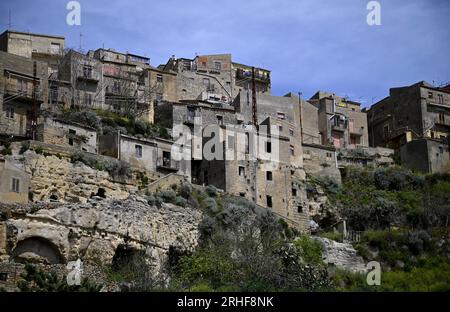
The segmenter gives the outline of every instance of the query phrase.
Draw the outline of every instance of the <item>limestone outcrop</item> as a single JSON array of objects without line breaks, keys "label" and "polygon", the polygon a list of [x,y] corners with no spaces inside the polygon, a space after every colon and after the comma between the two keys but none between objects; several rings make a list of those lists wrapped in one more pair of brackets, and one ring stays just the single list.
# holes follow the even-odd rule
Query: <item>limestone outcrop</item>
[{"label": "limestone outcrop", "polygon": [[341,243],[325,238],[313,236],[313,238],[321,244],[323,248],[322,256],[325,263],[330,264],[336,267],[341,268],[353,272],[357,272],[361,273],[366,272],[366,266],[363,259],[358,255],[356,251],[351,244],[347,243]]},{"label": "limestone outcrop", "polygon": [[34,203],[26,205],[2,207],[3,224],[6,229],[6,249],[11,260],[55,264],[75,260],[79,258],[86,262],[107,264],[112,262],[118,250],[126,246],[128,250],[136,250],[143,251],[154,260],[156,266],[163,264],[171,247],[183,250],[192,250],[197,244],[199,235],[198,226],[203,217],[201,212],[197,209],[188,207],[184,208],[167,203],[163,203],[161,207],[150,206],[144,197],[132,196],[124,200],[106,199],[94,196],[85,203]]}]

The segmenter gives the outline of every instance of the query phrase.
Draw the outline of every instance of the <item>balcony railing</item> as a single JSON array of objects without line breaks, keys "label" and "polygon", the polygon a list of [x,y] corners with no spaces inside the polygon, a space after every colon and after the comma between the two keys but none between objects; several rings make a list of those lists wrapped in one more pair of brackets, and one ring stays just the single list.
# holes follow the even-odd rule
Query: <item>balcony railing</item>
[{"label": "balcony railing", "polygon": [[[239,79],[252,78],[252,71],[250,70],[237,69],[236,74],[236,78]],[[269,83],[270,81],[270,76],[268,73],[262,74],[259,73],[257,69],[255,69],[255,79],[264,82]]]},{"label": "balcony railing", "polygon": [[39,85],[37,85],[34,89],[32,82],[30,82],[25,85],[21,84],[11,83],[6,84],[5,89],[5,93],[9,96],[9,100],[14,98],[24,100],[32,100],[43,101],[42,96]]},{"label": "balcony railing", "polygon": [[347,129],[347,128],[346,124],[342,123],[338,123],[340,124],[332,124],[332,130],[341,131],[346,131]]},{"label": "balcony railing", "polygon": [[434,123],[438,125],[449,126],[450,126],[450,118],[440,118],[436,117],[434,120]]},{"label": "balcony railing", "polygon": [[84,80],[86,80],[96,82],[100,81],[100,73],[93,71],[79,70],[77,73],[77,79]]}]

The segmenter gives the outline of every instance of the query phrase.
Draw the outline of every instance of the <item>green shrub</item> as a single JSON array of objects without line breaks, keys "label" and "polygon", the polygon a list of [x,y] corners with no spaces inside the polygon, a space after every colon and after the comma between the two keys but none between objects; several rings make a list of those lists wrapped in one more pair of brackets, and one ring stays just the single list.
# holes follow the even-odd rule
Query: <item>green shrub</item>
[{"label": "green shrub", "polygon": [[341,242],[343,241],[343,234],[338,232],[321,232],[323,233],[319,233],[318,236],[326,238],[334,241]]},{"label": "green shrub", "polygon": [[181,186],[180,190],[180,194],[183,198],[188,199],[192,193],[193,192],[193,188],[192,188],[191,184],[187,183],[183,183]]},{"label": "green shrub", "polygon": [[176,197],[176,193],[174,190],[170,189],[166,190],[159,192],[158,196],[159,196],[166,202],[171,203],[175,203]]},{"label": "green shrub", "polygon": [[217,213],[218,211],[218,206],[215,199],[210,197],[209,197],[204,200],[204,204],[207,210],[208,211],[213,213]]},{"label": "green shrub", "polygon": [[302,262],[310,264],[322,264],[322,246],[319,242],[312,239],[306,235],[302,235],[294,240],[294,244],[298,252]]},{"label": "green shrub", "polygon": [[184,198],[180,196],[177,196],[175,200],[175,205],[181,206],[182,207],[186,207],[187,203],[187,200]]},{"label": "green shrub", "polygon": [[30,146],[30,142],[28,141],[24,141],[21,143],[21,147],[19,153],[19,154],[23,154],[24,153],[28,150],[29,150]]},{"label": "green shrub", "polygon": [[42,146],[38,145],[39,146],[35,147],[34,151],[38,154],[43,154],[44,152],[44,150]]},{"label": "green shrub", "polygon": [[215,187],[212,185],[208,185],[207,187],[206,185],[205,192],[211,197],[216,197],[217,195],[217,191],[216,187]]},{"label": "green shrub", "polygon": [[160,197],[152,195],[151,195],[147,197],[147,201],[149,205],[159,207],[161,207],[163,201]]}]

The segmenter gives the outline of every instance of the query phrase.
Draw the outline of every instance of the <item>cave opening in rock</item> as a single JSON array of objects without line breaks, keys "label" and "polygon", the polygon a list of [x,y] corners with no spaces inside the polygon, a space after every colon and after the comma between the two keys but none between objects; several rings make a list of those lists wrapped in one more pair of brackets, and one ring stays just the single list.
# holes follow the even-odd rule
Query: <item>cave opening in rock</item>
[{"label": "cave opening in rock", "polygon": [[54,194],[53,194],[49,197],[50,201],[54,201],[52,202],[58,201],[58,196]]},{"label": "cave opening in rock", "polygon": [[114,271],[120,271],[127,267],[129,268],[134,266],[138,263],[142,261],[145,255],[145,252],[129,246],[130,245],[120,244],[116,249],[115,253],[113,257],[111,266]]},{"label": "cave opening in rock", "polygon": [[96,195],[97,196],[102,198],[106,198],[106,190],[103,188],[99,188]]},{"label": "cave opening in rock", "polygon": [[37,263],[56,264],[65,263],[64,258],[56,245],[49,240],[41,237],[30,237],[18,242],[12,253],[12,257],[15,262],[24,263],[32,262]]}]

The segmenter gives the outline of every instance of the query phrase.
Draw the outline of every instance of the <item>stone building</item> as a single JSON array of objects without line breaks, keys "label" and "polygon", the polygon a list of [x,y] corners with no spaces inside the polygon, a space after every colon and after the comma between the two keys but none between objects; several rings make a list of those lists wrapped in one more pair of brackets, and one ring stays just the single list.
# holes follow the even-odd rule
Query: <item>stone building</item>
[{"label": "stone building", "polygon": [[8,30],[0,35],[0,51],[2,51],[31,59],[48,63],[48,70],[49,74],[57,72],[60,60],[63,55],[65,46],[65,38],[62,36],[58,36],[43,34],[39,34],[15,31],[13,30]]},{"label": "stone building", "polygon": [[[390,95],[372,106],[368,112],[370,146],[377,146],[388,147],[396,150],[402,158],[401,161],[412,168],[426,172],[448,171],[448,144],[450,129],[450,93],[445,89],[435,87],[424,81],[408,86],[389,89]],[[420,140],[420,142],[410,143],[415,140]],[[428,143],[421,139],[430,140]]]},{"label": "stone building", "polygon": [[50,97],[49,101],[52,107],[59,105],[66,107],[69,102],[71,107],[88,108],[102,108],[104,105],[104,90],[102,72],[102,65],[98,60],[74,50],[71,50],[65,54],[59,66],[57,79],[50,79]]},{"label": "stone building", "polygon": [[393,88],[389,91],[390,95],[372,106],[367,112],[368,116],[371,146],[383,146],[396,148],[413,139],[423,137],[441,140],[446,140],[450,132],[450,93],[444,89],[436,88],[424,81],[422,81],[410,86]]},{"label": "stone building", "polygon": [[45,121],[38,126],[37,133],[37,138],[39,141],[51,144],[63,146],[72,146],[81,150],[92,153],[97,153],[97,134],[96,129],[80,124],[74,122],[70,122],[66,120],[49,118],[45,118]]},{"label": "stone building", "polygon": [[36,127],[39,121],[40,107],[42,104],[47,102],[48,84],[48,79],[47,64],[42,62],[0,51],[0,89],[2,94],[0,97],[0,134],[3,136],[13,136],[17,138],[32,138],[36,136]]},{"label": "stone building", "polygon": [[[213,185],[231,194],[244,197],[262,206],[266,207],[301,230],[308,230],[308,211],[306,203],[306,194],[302,186],[305,176],[303,165],[298,97],[290,93],[283,97],[278,97],[262,94],[257,94],[257,112],[258,134],[253,124],[251,97],[250,91],[242,91],[238,95],[232,105],[222,103],[203,101],[182,101],[173,104],[173,121],[174,129],[181,124],[188,126],[194,138],[189,142],[191,157],[191,175],[193,183]],[[210,159],[206,155],[207,151],[214,156]],[[178,137],[174,130],[173,137]],[[181,138],[185,133],[178,133]]]},{"label": "stone building", "polygon": [[29,182],[30,178],[28,174],[20,168],[16,166],[6,158],[0,155],[0,203],[24,203],[28,202]]},{"label": "stone building", "polygon": [[98,50],[88,52],[88,56],[99,61],[102,67],[101,71],[102,75],[102,85],[105,92],[104,97],[104,103],[107,108],[122,114],[135,116],[152,122],[153,117],[152,98],[154,91],[150,89],[149,80],[150,59],[146,57],[128,53],[121,53],[111,49],[96,49]]},{"label": "stone building", "polygon": [[98,135],[98,154],[113,157],[125,161],[135,168],[141,168],[151,172],[174,173],[178,172],[182,174],[180,161],[176,161],[172,154],[173,147],[174,142],[170,140],[159,138],[148,139],[135,137],[118,132],[113,134],[103,135]]},{"label": "stone building", "polygon": [[[252,89],[252,83],[253,67],[246,65],[238,63],[232,62],[232,68],[233,72],[235,93],[236,93],[242,90],[247,91]],[[255,68],[254,72],[255,84],[255,89],[256,93],[262,93],[271,94],[271,74],[269,70],[261,68]]]},{"label": "stone building", "polygon": [[367,117],[365,112],[361,111],[360,103],[342,98],[333,94],[319,91],[308,101],[318,108],[318,119],[319,131],[322,137],[321,141],[323,145],[331,145],[338,149],[343,148],[353,149],[359,146],[369,146],[368,136]]},{"label": "stone building", "polygon": [[[250,90],[252,73],[252,67],[250,66],[233,62],[231,54],[218,54],[214,55],[203,55],[197,56],[193,59],[171,57],[167,63],[158,67],[165,72],[175,72],[177,75],[176,83],[177,89],[177,100],[192,100],[217,101],[227,103],[231,103],[241,90]],[[270,71],[260,68],[255,68],[255,88],[257,93],[265,93],[270,94],[271,87],[270,78]]]},{"label": "stone building", "polygon": [[170,71],[164,71],[150,66],[148,70],[149,80],[149,87],[152,91],[150,94],[150,100],[152,103],[148,117],[148,121],[152,123],[154,122],[154,109],[162,103],[167,102],[174,102],[178,100],[177,91],[177,73]]},{"label": "stone building", "polygon": [[304,168],[306,173],[315,174],[319,174],[322,172],[326,172],[328,174],[334,170],[335,174],[333,175],[338,175],[336,157],[336,147],[332,145],[327,145],[323,144],[322,139],[323,139],[322,134],[319,129],[319,108],[308,101],[301,100],[300,104],[301,108],[300,122],[302,130],[302,136],[301,140],[302,144]]}]

